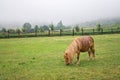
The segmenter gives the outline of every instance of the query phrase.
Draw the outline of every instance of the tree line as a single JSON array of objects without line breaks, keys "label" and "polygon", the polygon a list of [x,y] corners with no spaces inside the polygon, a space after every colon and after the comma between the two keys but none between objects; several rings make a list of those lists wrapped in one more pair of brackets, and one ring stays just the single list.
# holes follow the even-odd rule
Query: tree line
[{"label": "tree line", "polygon": [[[20,28],[14,29],[10,29],[2,28],[1,32],[5,32],[16,33],[21,33],[19,32],[28,33],[32,33],[36,32],[34,33],[41,32],[42,32],[50,30],[52,31],[61,29],[65,29],[66,28],[63,24],[61,20],[57,25],[58,26],[54,26],[53,23],[49,24],[50,25],[45,25],[41,26],[35,25],[33,29],[32,25],[29,23],[24,23],[21,29]],[[67,28],[68,28],[68,27],[67,26]]]},{"label": "tree line", "polygon": [[[9,34],[18,34],[15,36],[22,36],[22,34],[30,34],[31,36],[31,33],[34,33],[34,37],[35,36],[39,35],[40,37],[40,33],[44,33],[47,32],[46,35],[50,36],[51,34],[52,31],[52,35],[62,35],[66,34],[64,35],[71,34],[69,35],[73,34],[71,35],[79,34],[83,35],[84,34],[95,34],[95,33],[99,34],[103,33],[101,34],[106,33],[113,33],[113,31],[119,33],[120,33],[120,25],[118,24],[114,24],[113,27],[109,28],[105,30],[106,27],[102,27],[104,26],[100,24],[97,24],[95,27],[87,29],[84,28],[79,26],[80,25],[76,25],[72,27],[67,27],[63,25],[62,21],[61,21],[56,25],[58,26],[54,26],[54,24],[52,23],[48,25],[45,25],[41,26],[35,25],[33,28],[32,25],[29,23],[24,23],[21,29],[20,28],[12,29],[8,29],[2,28],[2,30],[0,32],[0,38],[1,36],[1,35],[9,37]],[[67,31],[64,30],[68,29],[67,30]],[[106,30],[110,29],[109,30],[109,31]],[[114,29],[115,27],[115,31]],[[33,34],[32,35],[33,37]]]},{"label": "tree line", "polygon": [[[57,25],[57,27],[54,26],[53,23],[49,24],[50,25],[45,25],[41,26],[35,25],[33,29],[30,23],[24,23],[22,28],[20,29],[21,28],[11,29],[2,28],[1,32],[5,32],[6,34],[6,32],[11,33],[18,33],[18,34],[22,32],[25,33],[36,33],[37,34],[39,32],[49,31],[50,29],[50,31],[59,30],[63,31],[63,29],[69,29],[72,27],[68,26],[70,27],[65,27],[62,23],[62,21],[60,21]],[[77,25],[73,27],[76,32],[79,32],[80,31],[80,27],[81,26]],[[97,30],[99,31],[103,30],[102,29],[100,24],[97,24]],[[82,31],[82,28],[81,29]]]}]

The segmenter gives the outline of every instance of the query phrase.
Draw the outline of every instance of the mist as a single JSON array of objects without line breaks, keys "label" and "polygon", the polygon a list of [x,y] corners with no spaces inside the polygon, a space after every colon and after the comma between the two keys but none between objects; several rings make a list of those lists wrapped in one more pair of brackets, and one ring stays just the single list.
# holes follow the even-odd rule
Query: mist
[{"label": "mist", "polygon": [[26,22],[30,22],[32,24],[41,24],[52,23],[57,24],[61,19],[64,25],[67,25],[76,24],[88,21],[104,18],[109,18],[120,17],[120,0],[0,0],[0,24],[6,23],[13,24],[13,23],[16,24],[18,23],[22,25],[23,24]]}]

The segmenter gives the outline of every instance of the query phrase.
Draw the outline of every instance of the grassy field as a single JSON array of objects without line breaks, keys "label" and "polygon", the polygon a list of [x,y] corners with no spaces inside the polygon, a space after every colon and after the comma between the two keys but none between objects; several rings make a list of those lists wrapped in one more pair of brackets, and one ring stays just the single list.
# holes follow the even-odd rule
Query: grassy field
[{"label": "grassy field", "polygon": [[[0,39],[0,80],[120,80],[120,34],[113,34],[109,35],[94,35],[93,37],[95,41],[96,57],[97,58],[93,61],[88,61],[88,54],[86,53],[82,53],[80,58],[81,60],[81,64],[79,65],[73,64],[69,66],[66,66],[64,61],[63,54],[65,50],[74,38],[78,37],[79,36],[75,36],[53,37],[45,37],[39,38],[41,37],[33,38],[24,38],[4,39]],[[74,61],[75,62],[76,58]]]}]

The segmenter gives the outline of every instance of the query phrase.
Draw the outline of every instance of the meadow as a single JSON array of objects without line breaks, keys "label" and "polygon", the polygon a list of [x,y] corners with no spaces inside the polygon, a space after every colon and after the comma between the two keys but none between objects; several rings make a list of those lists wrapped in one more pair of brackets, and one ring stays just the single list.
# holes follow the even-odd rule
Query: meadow
[{"label": "meadow", "polygon": [[80,58],[81,62],[79,66],[75,64],[76,56],[75,56],[73,64],[66,66],[65,63],[63,56],[65,50],[74,38],[78,37],[80,36],[73,36],[45,37],[24,38],[16,38],[4,39],[0,39],[0,80],[120,80],[120,34],[109,34],[105,35],[92,35],[95,41],[96,59],[94,60],[88,61],[88,54],[87,52],[83,53],[82,52]]}]

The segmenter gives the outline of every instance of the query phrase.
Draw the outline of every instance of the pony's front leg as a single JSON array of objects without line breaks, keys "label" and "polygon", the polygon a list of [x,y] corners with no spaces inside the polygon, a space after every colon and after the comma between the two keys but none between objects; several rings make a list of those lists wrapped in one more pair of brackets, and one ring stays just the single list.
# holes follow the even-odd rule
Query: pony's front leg
[{"label": "pony's front leg", "polygon": [[80,53],[81,52],[77,53],[77,64],[80,64]]}]

